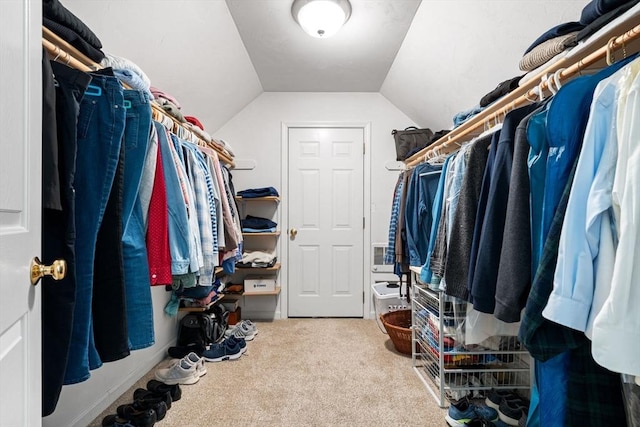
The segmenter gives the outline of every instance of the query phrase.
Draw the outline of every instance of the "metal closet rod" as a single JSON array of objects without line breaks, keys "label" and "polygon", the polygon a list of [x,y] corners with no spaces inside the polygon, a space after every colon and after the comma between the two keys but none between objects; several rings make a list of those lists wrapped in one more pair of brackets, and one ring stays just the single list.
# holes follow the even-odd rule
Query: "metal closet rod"
[{"label": "metal closet rod", "polygon": [[[53,57],[55,61],[61,62],[81,71],[88,72],[99,70],[101,66],[87,57],[50,30],[43,26],[43,32],[42,45]],[[203,146],[212,148],[218,155],[220,159],[233,168],[235,165],[232,158],[222,152],[213,145],[207,143],[196,135],[197,138],[201,141]],[[180,122],[170,115],[165,112],[162,108],[153,103],[150,104],[155,114],[160,114],[171,119],[175,126],[183,126]],[[193,133],[188,129],[185,128],[188,132]]]},{"label": "metal closet rod", "polygon": [[[458,148],[462,142],[466,141],[464,137],[484,126],[492,121],[497,123],[510,111],[520,106],[534,102],[539,92],[549,90],[548,80],[544,79],[549,73],[558,72],[559,81],[564,81],[582,72],[590,66],[603,59],[609,60],[611,52],[619,49],[640,36],[640,24],[620,36],[613,38],[605,45],[576,62],[562,69],[562,65],[567,62],[564,58],[539,73],[526,84],[518,88],[443,137],[438,140],[428,147],[414,154],[405,161],[406,167],[413,167],[425,161],[434,154],[443,154],[451,152]],[[541,81],[541,83],[533,85],[536,81]]]}]

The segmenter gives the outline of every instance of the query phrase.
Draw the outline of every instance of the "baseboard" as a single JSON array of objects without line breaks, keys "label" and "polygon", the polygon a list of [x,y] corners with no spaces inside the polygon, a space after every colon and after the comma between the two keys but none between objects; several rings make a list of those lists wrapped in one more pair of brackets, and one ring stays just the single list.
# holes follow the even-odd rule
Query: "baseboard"
[{"label": "baseboard", "polygon": [[69,425],[73,427],[86,427],[107,408],[114,402],[134,384],[151,370],[156,365],[167,357],[167,349],[174,344],[168,343],[151,356],[146,359],[137,369],[125,377],[123,377],[121,382],[105,392],[104,397],[96,402],[92,407],[88,408],[80,414]]},{"label": "baseboard", "polygon": [[254,320],[271,321],[282,318],[280,311],[247,311],[244,307],[242,310],[242,320]]}]

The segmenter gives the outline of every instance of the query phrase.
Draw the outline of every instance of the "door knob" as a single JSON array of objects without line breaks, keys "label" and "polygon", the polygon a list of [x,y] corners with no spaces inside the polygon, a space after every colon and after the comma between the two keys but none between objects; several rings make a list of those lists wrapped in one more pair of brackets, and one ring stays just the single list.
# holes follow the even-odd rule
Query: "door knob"
[{"label": "door knob", "polygon": [[290,236],[292,239],[296,239],[294,238],[296,237],[298,232],[297,229],[293,228],[291,229],[290,230]]},{"label": "door knob", "polygon": [[43,276],[52,276],[53,279],[57,281],[62,279],[65,277],[67,268],[65,260],[60,259],[56,260],[49,266],[42,264],[38,257],[34,257],[31,262],[30,275],[31,284],[36,285]]}]

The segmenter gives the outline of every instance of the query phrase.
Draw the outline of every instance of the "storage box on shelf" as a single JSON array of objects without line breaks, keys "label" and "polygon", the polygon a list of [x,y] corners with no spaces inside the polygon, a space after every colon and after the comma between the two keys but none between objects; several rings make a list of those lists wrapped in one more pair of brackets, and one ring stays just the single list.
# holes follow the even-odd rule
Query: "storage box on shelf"
[{"label": "storage box on shelf", "polygon": [[515,336],[491,337],[491,345],[464,345],[464,323],[466,319],[466,302],[455,300],[419,282],[419,271],[412,268],[412,273],[414,277],[411,298],[413,332],[413,346],[412,363],[415,371],[441,407],[447,406],[447,400],[456,400],[474,392],[496,388],[519,390],[527,395],[530,388],[532,375],[532,365],[530,356]]},{"label": "storage box on shelf", "polygon": [[276,289],[276,279],[267,277],[260,277],[258,278],[250,278],[252,279],[245,278],[244,283],[244,295],[250,295],[256,293],[270,292],[274,292]]}]

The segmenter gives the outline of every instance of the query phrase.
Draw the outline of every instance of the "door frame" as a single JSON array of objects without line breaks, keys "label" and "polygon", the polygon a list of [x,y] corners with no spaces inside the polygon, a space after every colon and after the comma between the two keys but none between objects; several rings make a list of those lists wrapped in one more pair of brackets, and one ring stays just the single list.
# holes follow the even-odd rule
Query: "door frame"
[{"label": "door frame", "polygon": [[316,122],[281,122],[281,173],[280,192],[281,196],[279,221],[281,232],[279,258],[284,267],[280,272],[279,279],[281,287],[280,300],[280,317],[284,319],[288,318],[288,240],[289,220],[288,216],[289,210],[288,196],[289,182],[289,128],[355,128],[363,130],[364,153],[363,162],[363,213],[365,220],[365,226],[363,230],[363,260],[362,271],[364,296],[363,309],[363,319],[370,319],[370,309],[371,291],[366,282],[370,277],[371,253],[371,234],[370,230],[371,216],[371,199],[371,122],[349,122],[320,121]]}]

